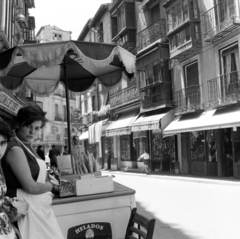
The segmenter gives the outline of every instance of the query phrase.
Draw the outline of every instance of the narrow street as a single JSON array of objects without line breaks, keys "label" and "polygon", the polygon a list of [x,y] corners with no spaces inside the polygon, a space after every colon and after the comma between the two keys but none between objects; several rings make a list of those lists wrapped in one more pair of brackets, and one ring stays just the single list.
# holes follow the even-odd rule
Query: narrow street
[{"label": "narrow street", "polygon": [[148,175],[143,175],[131,173],[109,172],[103,172],[103,175],[115,175],[114,181],[122,184],[136,190],[135,197],[138,211],[150,218],[155,218],[156,220],[154,235],[153,239],[235,239],[239,238],[240,232],[240,202],[240,193],[239,186],[225,185],[206,183],[188,182],[163,179],[160,177]]}]

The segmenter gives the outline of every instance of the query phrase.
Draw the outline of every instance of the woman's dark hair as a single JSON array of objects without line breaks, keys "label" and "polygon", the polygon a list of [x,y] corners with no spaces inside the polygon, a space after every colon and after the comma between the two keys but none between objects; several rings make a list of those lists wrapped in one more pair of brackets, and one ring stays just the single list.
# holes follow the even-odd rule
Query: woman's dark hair
[{"label": "woman's dark hair", "polygon": [[4,120],[0,118],[0,135],[1,135],[9,141],[12,136],[12,132],[10,127],[9,124],[7,124]]},{"label": "woman's dark hair", "polygon": [[42,145],[39,145],[37,149],[41,149],[42,147]]},{"label": "woman's dark hair", "polygon": [[33,122],[38,121],[40,120],[42,123],[41,128],[45,126],[46,122],[48,121],[46,117],[45,119],[46,112],[45,112],[37,105],[30,105],[25,107],[24,107],[19,110],[17,116],[17,122],[19,127],[27,126],[32,124]]}]

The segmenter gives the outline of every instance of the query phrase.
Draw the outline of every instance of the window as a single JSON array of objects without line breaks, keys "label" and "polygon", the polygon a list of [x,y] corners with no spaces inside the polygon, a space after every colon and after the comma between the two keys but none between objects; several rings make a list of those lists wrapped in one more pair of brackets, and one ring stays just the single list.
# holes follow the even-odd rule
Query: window
[{"label": "window", "polygon": [[172,24],[172,14],[170,9],[167,13],[167,25],[168,29],[166,30],[171,31],[173,29]]},{"label": "window", "polygon": [[58,109],[58,104],[55,104],[55,115],[58,115],[59,114]]},{"label": "window", "polygon": [[188,5],[188,0],[183,0],[183,21],[185,21],[189,18]]},{"label": "window", "polygon": [[62,39],[62,35],[61,34],[53,33],[52,38],[54,39],[52,40],[61,41]]},{"label": "window", "polygon": [[92,98],[92,111],[97,111],[97,109],[95,99],[95,95],[94,95],[90,98]]},{"label": "window", "polygon": [[238,74],[239,68],[239,50],[238,45],[235,44],[228,47],[221,51],[221,75],[220,79],[221,85],[221,93],[222,97],[226,98],[227,97],[232,97],[235,95],[236,89],[240,89],[239,80],[239,72]]},{"label": "window", "polygon": [[175,5],[172,10],[172,14],[173,24],[173,30],[176,26],[177,28],[177,5]]},{"label": "window", "polygon": [[88,113],[88,101],[87,98],[84,102],[84,113]]},{"label": "window", "polygon": [[[168,31],[170,31],[177,27],[181,24],[189,19],[189,9],[188,0],[181,0],[179,1],[167,11],[167,19]],[[199,18],[197,1],[195,0],[191,0],[191,7],[192,17],[193,19],[198,18]]]},{"label": "window", "polygon": [[168,62],[166,61],[161,61],[158,60],[140,69],[139,70],[138,74],[139,84],[140,88],[143,88],[157,82],[167,81],[169,80],[168,75]]},{"label": "window", "polygon": [[200,25],[195,24],[194,27],[195,38],[196,40],[200,40],[199,26]]},{"label": "window", "polygon": [[155,5],[152,9],[151,7],[151,23],[153,23],[157,21],[160,17],[160,11],[159,4]]},{"label": "window", "polygon": [[180,1],[177,5],[177,12],[178,18],[178,22],[179,26],[183,21],[182,16],[182,2]]},{"label": "window", "polygon": [[190,137],[191,155],[191,161],[194,162],[205,162],[205,156],[204,139],[204,132],[202,131],[196,131],[194,132],[190,132]]},{"label": "window", "polygon": [[198,13],[198,9],[197,0],[191,0],[190,4],[191,6],[192,18],[194,19],[198,19],[199,17]]},{"label": "window", "polygon": [[[170,38],[170,46],[171,50],[172,50],[182,45],[191,40],[190,27],[191,26],[187,26],[184,28],[179,32],[178,32]],[[199,27],[198,25],[194,25],[196,26],[195,33],[195,37],[199,39],[200,35],[199,31]]]},{"label": "window", "polygon": [[185,66],[185,82],[186,88],[192,86],[200,85],[199,84],[199,80],[198,63],[196,62],[194,63],[193,63],[189,65]]},{"label": "window", "polygon": [[63,106],[64,114],[64,121],[67,121],[67,110],[65,105]]},{"label": "window", "polygon": [[130,150],[130,135],[122,135],[124,136],[120,136],[120,142],[121,150],[120,148],[121,156],[121,160],[124,161],[131,161]]},{"label": "window", "polygon": [[234,46],[231,46],[226,49],[221,51],[221,60],[222,64],[221,68],[222,70],[222,74],[224,74],[225,75],[235,71],[239,71],[239,50],[237,45],[232,45]]},{"label": "window", "polygon": [[104,42],[104,38],[102,37],[104,36],[103,32],[104,34],[103,29],[103,23],[101,23],[97,28],[97,34],[98,42]]}]

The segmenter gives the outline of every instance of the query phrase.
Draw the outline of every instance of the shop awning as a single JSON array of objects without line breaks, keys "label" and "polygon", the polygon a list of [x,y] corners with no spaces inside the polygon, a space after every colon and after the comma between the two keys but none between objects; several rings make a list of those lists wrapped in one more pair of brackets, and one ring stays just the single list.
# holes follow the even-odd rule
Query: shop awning
[{"label": "shop awning", "polygon": [[228,107],[216,110],[217,109],[203,112],[200,114],[189,114],[178,117],[171,123],[166,127],[164,131],[164,135],[171,135],[183,132],[187,132],[205,130],[224,128],[235,127],[240,126],[240,108],[239,104],[234,106]]},{"label": "shop awning", "polygon": [[170,110],[162,113],[151,115],[145,114],[141,116],[133,122],[131,129],[133,132],[140,131],[145,131],[150,130],[161,129],[163,130],[166,126],[170,124],[174,118],[174,111],[172,110]]},{"label": "shop awning", "polygon": [[89,138],[89,136],[88,131],[86,131],[82,133],[79,138],[81,140],[85,140]]},{"label": "shop awning", "polygon": [[106,130],[106,136],[109,137],[115,136],[118,135],[130,135],[131,133],[131,128],[132,122],[136,119],[137,115],[137,111],[133,111],[133,112],[126,113],[121,115],[118,120],[113,122]]}]

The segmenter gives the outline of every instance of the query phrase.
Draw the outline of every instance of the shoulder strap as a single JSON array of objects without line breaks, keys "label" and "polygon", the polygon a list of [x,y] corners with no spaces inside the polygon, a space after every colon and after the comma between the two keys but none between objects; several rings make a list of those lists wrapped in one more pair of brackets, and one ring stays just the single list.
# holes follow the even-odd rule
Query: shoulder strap
[{"label": "shoulder strap", "polygon": [[16,141],[22,145],[35,159],[37,157],[32,153],[34,152],[30,151],[31,150],[27,147],[15,136],[14,139],[15,137]]}]

